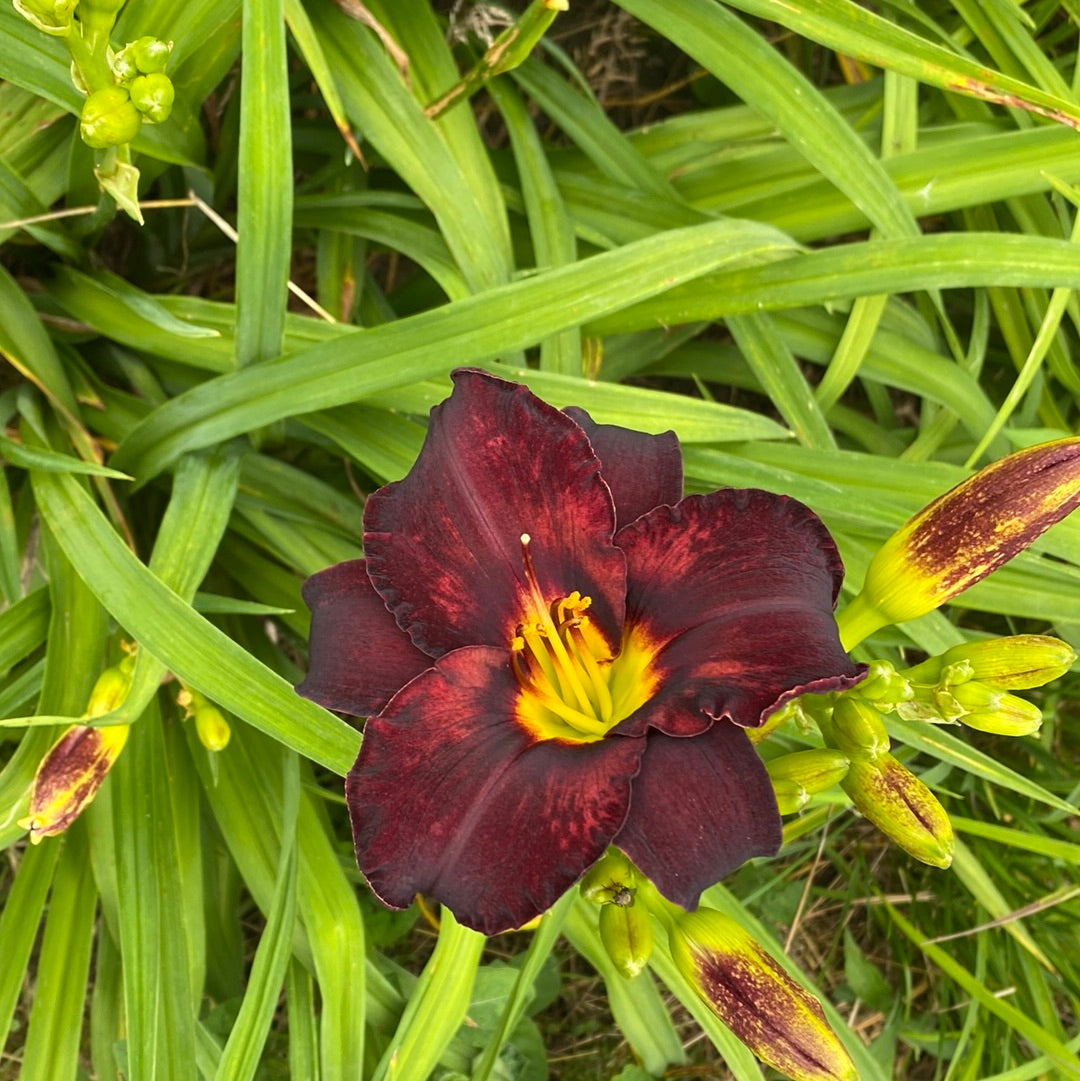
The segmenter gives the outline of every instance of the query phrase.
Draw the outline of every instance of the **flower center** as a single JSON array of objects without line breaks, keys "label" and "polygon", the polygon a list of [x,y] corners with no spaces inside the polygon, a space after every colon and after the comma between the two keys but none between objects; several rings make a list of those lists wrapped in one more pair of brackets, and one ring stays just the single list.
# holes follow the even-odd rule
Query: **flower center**
[{"label": "flower center", "polygon": [[641,636],[629,628],[624,632],[620,654],[613,658],[610,647],[586,614],[592,599],[576,591],[550,602],[541,593],[532,565],[529,534],[521,535],[525,579],[530,593],[525,620],[518,626],[510,644],[512,668],[522,690],[517,709],[518,719],[536,738],[588,742],[602,739],[612,727],[630,715],[653,695],[658,682],[651,670],[652,651]]}]

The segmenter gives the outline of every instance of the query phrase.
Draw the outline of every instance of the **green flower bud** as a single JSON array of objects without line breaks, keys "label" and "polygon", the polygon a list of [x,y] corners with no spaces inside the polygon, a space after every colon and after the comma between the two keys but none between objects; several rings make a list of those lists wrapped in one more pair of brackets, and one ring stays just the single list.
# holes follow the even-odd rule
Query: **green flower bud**
[{"label": "green flower bud", "polygon": [[51,36],[66,37],[71,33],[72,17],[79,0],[12,0],[16,11],[30,22],[38,29]]},{"label": "green flower bud", "polygon": [[760,1060],[796,1081],[856,1081],[855,1066],[826,1020],[819,1002],[788,975],[735,920],[703,907],[696,912],[680,914],[669,929],[670,950],[676,966],[706,1004]]},{"label": "green flower bud", "polygon": [[617,848],[609,848],[605,855],[592,866],[580,880],[579,890],[583,898],[595,904],[606,905],[610,904],[625,905],[627,894],[632,900],[637,884],[637,874],[636,869],[629,859]]},{"label": "green flower bud", "polygon": [[1071,668],[1076,659],[1076,653],[1068,644],[1054,637],[1039,635],[1019,635],[959,644],[937,657],[930,658],[904,673],[909,679],[919,683],[938,683],[947,667],[965,664],[970,668],[970,677],[996,688],[1006,690],[1027,689],[1044,685],[1058,678]]},{"label": "green flower bud", "polygon": [[984,578],[1033,543],[1048,528],[1080,506],[1080,437],[1069,437],[1022,450],[988,466],[929,504],[888,538],[870,563],[862,591],[838,617],[846,649],[884,625],[905,622],[930,612]]},{"label": "green flower bud", "polygon": [[161,73],[136,76],[130,86],[131,100],[136,109],[143,113],[150,123],[160,123],[167,119],[171,112],[175,94],[173,85],[169,77]]},{"label": "green flower bud", "polygon": [[889,737],[880,713],[870,704],[857,698],[844,695],[839,698],[833,713],[829,742],[850,757],[867,757],[874,758],[888,752],[891,746]]},{"label": "green flower bud", "polygon": [[790,815],[799,812],[810,801],[810,792],[795,781],[773,778],[772,785],[777,804],[779,815]]},{"label": "green flower bud", "polygon": [[627,978],[634,978],[645,968],[652,953],[654,942],[652,925],[647,908],[641,904],[635,904],[633,896],[625,903],[615,902],[601,906],[599,913],[599,933],[606,951],[621,975]]},{"label": "green flower bud", "polygon": [[1017,696],[997,690],[980,682],[973,681],[952,689],[953,698],[965,710],[957,718],[964,724],[977,730],[1009,736],[1023,736],[1038,732],[1042,722],[1042,711],[1032,703]]},{"label": "green flower bud", "polygon": [[850,759],[842,752],[832,747],[794,752],[780,756],[766,763],[766,768],[772,782],[781,814],[791,814],[805,806],[812,794],[827,790],[840,782],[847,772]]},{"label": "green flower bud", "polygon": [[128,91],[121,86],[110,86],[94,92],[84,101],[80,124],[80,133],[85,144],[95,149],[102,149],[130,142],[140,131],[142,120],[141,115],[132,103]]},{"label": "green flower bud", "polygon": [[125,660],[118,665],[104,670],[99,676],[92,690],[83,717],[88,718],[96,718],[111,712],[119,707],[126,698],[131,686],[132,664]]},{"label": "green flower bud", "polygon": [[151,74],[164,72],[173,46],[172,42],[168,42],[149,36],[143,36],[125,47],[124,53],[130,52],[133,61],[139,73],[146,74]]},{"label": "green flower bud", "polygon": [[200,741],[207,750],[214,752],[223,750],[227,745],[231,736],[231,730],[227,720],[219,709],[211,704],[201,706],[195,710],[194,719],[197,734]]},{"label": "green flower bud", "polygon": [[872,701],[884,712],[890,712],[899,702],[911,700],[914,696],[914,691],[905,674],[898,673],[890,662],[883,660],[875,660],[869,664],[866,678],[852,690],[860,697]]},{"label": "green flower bud", "polygon": [[875,758],[852,759],[848,773],[840,784],[859,811],[883,833],[916,859],[928,864],[944,868],[951,864],[954,845],[954,836],[948,815],[928,787],[887,752]]}]

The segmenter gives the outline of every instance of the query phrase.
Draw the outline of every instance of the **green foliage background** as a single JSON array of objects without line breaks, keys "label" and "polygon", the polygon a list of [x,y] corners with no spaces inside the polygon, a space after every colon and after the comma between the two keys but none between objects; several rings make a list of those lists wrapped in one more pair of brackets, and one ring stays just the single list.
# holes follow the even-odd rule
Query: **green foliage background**
[{"label": "green foliage background", "polygon": [[[405,76],[376,33],[328,0],[129,0],[112,39],[118,45],[147,33],[173,41],[174,116],[135,141],[145,198],[183,205],[147,209],[140,229],[98,197],[63,46],[0,5],[0,416],[0,600],[0,764],[0,1032],[8,1037],[0,1077],[390,1079],[608,1077],[626,1062],[625,1081],[689,1065],[747,1081],[763,1071],[698,1002],[661,951],[650,974],[628,984],[610,969],[588,910],[567,897],[535,932],[486,945],[444,915],[430,964],[415,912],[390,920],[358,887],[339,784],[360,743],[356,729],[292,693],[304,665],[303,577],[358,552],[362,494],[408,470],[453,367],[476,364],[527,383],[554,405],[581,404],[598,420],[680,435],[690,489],[755,485],[807,501],[835,533],[854,587],[878,543],[910,514],[982,462],[1077,428],[1080,251],[1074,242],[1080,154],[1076,0],[896,0],[871,11],[844,0],[622,0],[581,6],[689,80],[647,126],[597,98],[558,38],[567,13],[524,63],[436,121],[423,112],[476,57],[447,41],[447,11],[424,0],[370,0],[365,6],[409,60]],[[1042,735],[1018,743],[895,722],[901,755],[947,803],[962,838],[953,870],[934,873],[888,851],[833,792],[789,822],[782,858],[745,869],[708,898],[796,959],[867,1078],[1025,1079],[1080,1076],[1077,673],[1045,691]],[[951,608],[875,637],[862,656],[917,657],[983,632],[1050,630],[1080,648],[1080,520],[1070,519]],[[129,742],[92,807],[64,838],[28,848],[18,823],[39,761],[124,641],[140,645],[132,694],[110,720],[135,722]],[[229,711],[233,739],[223,752],[206,752],[179,711],[167,672]],[[585,1024],[603,1053],[578,1054],[568,995],[584,985],[582,957],[605,979],[611,1014],[594,1004]],[[808,734],[782,730],[765,754],[808,746]],[[235,247],[200,208],[205,204],[237,225]],[[285,293],[290,275],[318,301],[318,312]],[[39,219],[50,209],[90,205],[91,215]]]}]

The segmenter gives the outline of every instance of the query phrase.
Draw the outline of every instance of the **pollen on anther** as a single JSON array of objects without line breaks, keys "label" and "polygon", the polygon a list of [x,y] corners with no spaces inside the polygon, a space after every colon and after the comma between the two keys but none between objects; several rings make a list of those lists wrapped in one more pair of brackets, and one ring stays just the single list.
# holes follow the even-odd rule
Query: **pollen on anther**
[{"label": "pollen on anther", "polygon": [[527,545],[531,543],[531,536],[527,533],[522,533],[520,536],[520,543],[523,545]]}]

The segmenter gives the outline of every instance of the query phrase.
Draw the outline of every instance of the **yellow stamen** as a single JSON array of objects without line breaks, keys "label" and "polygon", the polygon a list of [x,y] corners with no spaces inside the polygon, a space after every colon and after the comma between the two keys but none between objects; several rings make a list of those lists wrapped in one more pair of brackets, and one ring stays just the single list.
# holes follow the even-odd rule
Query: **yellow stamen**
[{"label": "yellow stamen", "polygon": [[613,704],[606,677],[590,649],[584,634],[581,620],[573,620],[566,624],[568,639],[575,644],[575,654],[580,660],[591,681],[591,686],[601,719],[605,722],[610,722],[613,714]]},{"label": "yellow stamen", "polygon": [[654,694],[659,680],[652,666],[657,649],[642,632],[629,627],[623,635],[621,655],[613,658],[609,642],[586,614],[593,600],[576,590],[560,598],[545,599],[531,559],[529,534],[521,534],[523,576],[527,591],[524,617],[510,641],[512,670],[522,690],[516,709],[518,721],[537,738],[589,742],[602,738],[618,723],[628,717]]},{"label": "yellow stamen", "polygon": [[568,654],[562,638],[552,618],[550,607],[544,600],[536,578],[529,550],[531,539],[528,533],[522,533],[521,540],[524,566],[526,578],[534,604],[539,626],[554,657],[562,691],[570,690],[580,710],[590,712],[593,707],[578,671],[578,667]]}]

